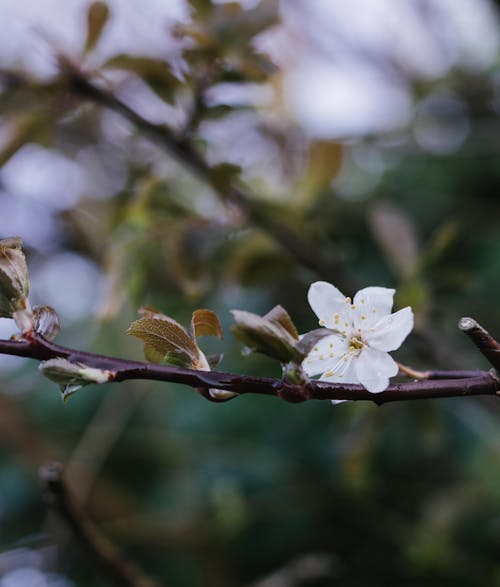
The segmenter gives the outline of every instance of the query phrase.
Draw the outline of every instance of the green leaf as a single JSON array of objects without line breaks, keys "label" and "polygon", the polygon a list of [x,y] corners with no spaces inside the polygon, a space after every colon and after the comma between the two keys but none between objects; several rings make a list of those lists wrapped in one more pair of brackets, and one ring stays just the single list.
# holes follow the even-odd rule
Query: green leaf
[{"label": "green leaf", "polygon": [[277,305],[264,315],[264,318],[270,321],[283,327],[294,339],[298,340],[299,336],[298,332],[291,318],[288,313],[281,305]]},{"label": "green leaf", "polygon": [[232,328],[233,334],[255,352],[261,353],[285,363],[301,359],[301,355],[296,350],[296,341],[292,336],[281,324],[275,323],[259,315],[244,311],[236,310],[231,310],[236,323]]},{"label": "green leaf", "polygon": [[101,1],[96,1],[91,4],[87,13],[87,36],[85,46],[85,53],[91,51],[97,44],[101,36],[110,14],[109,9],[106,3]]},{"label": "green leaf", "polygon": [[127,71],[137,75],[163,100],[167,102],[173,102],[175,91],[179,85],[179,81],[171,72],[168,63],[159,59],[147,57],[139,57],[126,54],[121,54],[114,57],[105,63],[103,67]]},{"label": "green leaf", "polygon": [[216,313],[210,310],[204,309],[198,309],[193,312],[191,322],[191,331],[195,337],[204,336],[215,336],[220,339],[223,337],[223,330],[219,319]]},{"label": "green leaf", "polygon": [[160,318],[154,317],[145,317],[133,322],[127,331],[127,334],[138,338],[145,343],[145,354],[150,357],[156,358],[161,355],[162,360],[170,353],[184,362],[189,365],[195,367],[199,359],[199,350],[197,346],[183,327],[173,319],[164,316]]}]

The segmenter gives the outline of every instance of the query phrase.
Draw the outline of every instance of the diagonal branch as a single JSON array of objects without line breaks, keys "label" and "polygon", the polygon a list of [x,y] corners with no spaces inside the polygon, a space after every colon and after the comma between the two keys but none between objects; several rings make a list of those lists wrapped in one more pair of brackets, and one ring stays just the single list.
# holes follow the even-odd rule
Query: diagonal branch
[{"label": "diagonal branch", "polygon": [[165,381],[184,385],[203,390],[212,388],[242,394],[260,394],[274,396],[295,403],[313,399],[320,400],[355,400],[372,401],[378,404],[390,402],[422,399],[484,395],[496,395],[500,393],[500,383],[497,377],[490,372],[477,370],[463,371],[427,371],[425,380],[395,383],[379,394],[370,393],[361,385],[320,382],[312,380],[302,384],[292,384],[278,378],[258,377],[231,373],[210,371],[200,371],[118,358],[81,351],[61,346],[47,340],[37,334],[31,334],[28,340],[21,341],[7,340],[0,340],[0,353],[27,357],[42,361],[60,357],[95,368],[110,371],[109,381],[117,382],[135,379]]},{"label": "diagonal branch", "polygon": [[142,570],[133,563],[127,560],[114,544],[100,532],[88,518],[85,513],[77,504],[73,498],[65,482],[61,465],[55,463],[51,463],[42,467],[39,474],[44,487],[45,496],[47,501],[65,521],[81,544],[86,549],[115,585],[125,587],[160,587],[160,583],[144,574]]},{"label": "diagonal branch", "polygon": [[204,157],[196,148],[188,136],[178,137],[166,126],[153,123],[131,108],[110,91],[99,86],[73,64],[64,58],[59,58],[64,81],[75,94],[92,101],[119,114],[128,120],[146,136],[150,138],[212,188],[222,201],[229,201],[245,213],[253,224],[265,231],[304,266],[326,279],[331,279],[341,284],[347,289],[353,289],[338,259],[319,251],[287,224],[265,209],[248,187],[234,179],[221,181],[220,174],[208,164]]}]

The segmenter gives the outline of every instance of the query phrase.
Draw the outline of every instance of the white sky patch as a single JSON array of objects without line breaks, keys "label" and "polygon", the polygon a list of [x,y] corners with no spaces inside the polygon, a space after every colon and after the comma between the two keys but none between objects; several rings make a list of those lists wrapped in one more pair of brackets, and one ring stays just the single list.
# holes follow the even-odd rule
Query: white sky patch
[{"label": "white sky patch", "polygon": [[86,186],[85,177],[82,169],[79,165],[56,150],[52,150],[33,144],[28,144],[23,147],[5,164],[0,173],[5,191],[12,195],[45,202],[52,208],[63,209],[72,207],[78,200],[85,190]]},{"label": "white sky patch", "polygon": [[285,92],[292,112],[312,135],[320,137],[341,137],[360,134],[380,132],[393,130],[408,123],[412,115],[412,106],[408,93],[396,85],[390,85],[372,70],[357,68],[333,68],[327,63],[314,61],[310,63],[305,62],[285,79]]}]

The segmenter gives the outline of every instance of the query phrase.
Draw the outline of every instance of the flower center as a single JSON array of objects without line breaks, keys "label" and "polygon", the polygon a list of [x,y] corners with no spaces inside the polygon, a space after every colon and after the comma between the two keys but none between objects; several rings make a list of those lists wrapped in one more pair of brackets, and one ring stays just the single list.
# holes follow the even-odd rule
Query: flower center
[{"label": "flower center", "polygon": [[349,348],[348,346],[349,352],[350,352],[358,354],[364,348],[365,344],[363,340],[359,337],[355,335],[356,336],[352,336],[349,342]]}]

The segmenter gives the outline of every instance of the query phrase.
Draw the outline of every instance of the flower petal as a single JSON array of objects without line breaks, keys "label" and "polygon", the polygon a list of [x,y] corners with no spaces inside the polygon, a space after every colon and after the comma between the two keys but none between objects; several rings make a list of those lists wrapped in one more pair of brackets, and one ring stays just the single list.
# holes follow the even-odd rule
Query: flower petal
[{"label": "flower petal", "polygon": [[369,346],[380,351],[393,351],[400,347],[402,343],[411,331],[413,327],[413,313],[411,307],[407,307],[380,319],[373,327],[373,332],[366,333],[365,339]]},{"label": "flower petal", "polygon": [[374,286],[365,288],[357,292],[353,300],[353,305],[355,309],[355,314],[357,318],[357,324],[364,329],[371,326],[385,315],[390,314],[392,309],[395,290],[388,288]]},{"label": "flower petal", "polygon": [[351,353],[346,352],[335,363],[331,363],[328,365],[329,369],[324,372],[319,379],[321,381],[326,381],[332,383],[343,383],[356,384],[360,382],[355,369],[356,357]]},{"label": "flower petal", "polygon": [[336,287],[329,283],[323,281],[313,282],[308,291],[308,300],[312,309],[319,319],[321,324],[329,328],[334,328],[334,316],[336,313],[342,316],[346,314],[349,307],[346,303],[346,298]]},{"label": "flower petal", "polygon": [[325,336],[320,340],[302,363],[302,367],[307,375],[312,376],[317,375],[326,371],[330,370],[331,366],[336,364],[341,356],[348,351],[347,340],[337,335]]},{"label": "flower petal", "polygon": [[366,389],[372,393],[378,393],[383,391],[389,386],[389,378],[397,374],[398,368],[396,363],[388,353],[368,347],[364,349],[355,362],[356,375],[359,381]]}]

